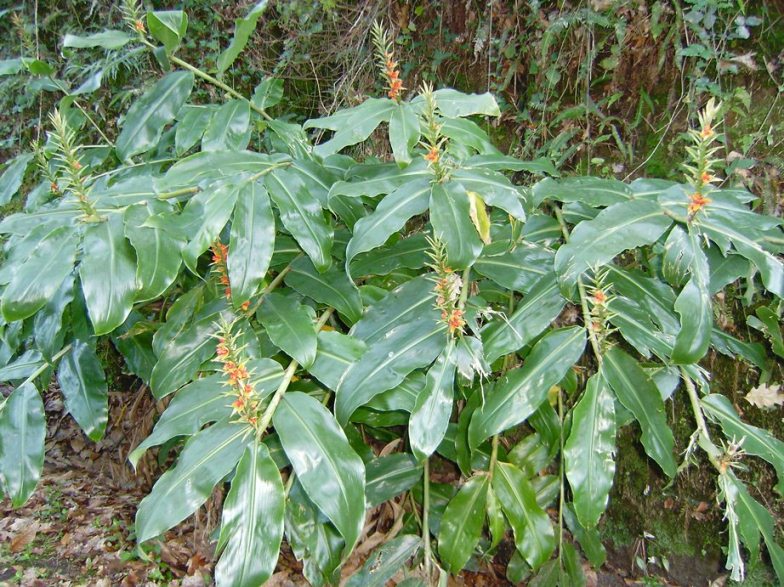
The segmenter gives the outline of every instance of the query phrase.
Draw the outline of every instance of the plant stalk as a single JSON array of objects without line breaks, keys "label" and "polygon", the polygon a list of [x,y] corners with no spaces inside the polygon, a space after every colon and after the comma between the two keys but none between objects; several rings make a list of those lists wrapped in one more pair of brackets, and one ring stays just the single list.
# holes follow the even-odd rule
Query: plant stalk
[{"label": "plant stalk", "polygon": [[423,502],[422,525],[422,538],[424,545],[424,571],[427,583],[429,586],[432,572],[431,560],[432,556],[429,526],[430,493],[429,486],[430,478],[429,458],[424,460],[423,477]]}]

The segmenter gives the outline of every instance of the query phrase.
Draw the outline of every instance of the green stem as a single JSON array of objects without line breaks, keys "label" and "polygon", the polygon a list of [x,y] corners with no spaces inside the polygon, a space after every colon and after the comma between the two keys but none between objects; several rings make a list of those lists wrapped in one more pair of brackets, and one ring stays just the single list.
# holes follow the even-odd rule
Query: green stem
[{"label": "green stem", "polygon": [[681,375],[685,385],[697,426],[700,439],[700,445],[706,453],[711,463],[720,473],[724,472],[720,459],[721,451],[713,442],[711,438],[696,389],[693,382],[686,372],[684,368],[681,368]]},{"label": "green stem", "polygon": [[563,511],[565,503],[565,471],[563,453],[564,455],[563,420],[563,402],[562,391],[559,387],[558,392],[558,412],[560,424],[559,435],[560,450],[559,461],[559,480],[560,484],[558,517],[559,537],[559,551],[558,555],[559,569],[559,575],[562,579],[564,571],[562,554],[563,550],[564,530]]},{"label": "green stem", "polygon": [[496,466],[498,458],[498,452],[499,442],[500,436],[497,434],[492,437],[492,446],[490,462],[489,467],[489,476],[491,480],[494,474],[494,470]]},{"label": "green stem", "polygon": [[[69,343],[54,355],[51,360],[46,362],[38,368],[20,385],[17,387],[21,387],[30,383],[31,383],[47,369],[51,367],[54,367],[57,362],[61,358],[72,349],[72,344]],[[2,402],[0,402],[0,409],[1,411],[8,398],[4,398]]]},{"label": "green stem", "polygon": [[293,262],[302,255],[298,255],[295,259],[279,272],[276,276],[262,292],[256,304],[249,310],[248,314],[253,315],[261,304],[265,296],[277,288],[291,269]]},{"label": "green stem", "polygon": [[200,189],[199,187],[188,187],[186,188],[182,188],[180,189],[162,193],[157,196],[157,199],[162,200],[166,200],[175,198],[183,195],[199,193]]},{"label": "green stem", "polygon": [[[168,56],[169,61],[191,72],[198,77],[223,90],[230,95],[247,103],[251,109],[267,120],[272,120],[272,117],[268,115],[264,109],[258,107],[250,100],[226,84],[195,66],[173,55]],[[143,43],[153,50],[157,47],[145,39],[142,39]]]},{"label": "green stem", "polygon": [[424,545],[424,572],[426,577],[426,581],[429,586],[431,575],[431,557],[432,559],[431,542],[429,528],[429,515],[430,499],[429,480],[430,474],[429,459],[425,459],[424,463],[423,478],[423,502],[422,525],[422,538]]},{"label": "green stem", "polygon": [[464,270],[462,274],[462,285],[460,295],[458,302],[458,309],[463,310],[465,306],[470,288],[470,280],[471,266],[467,266]]}]

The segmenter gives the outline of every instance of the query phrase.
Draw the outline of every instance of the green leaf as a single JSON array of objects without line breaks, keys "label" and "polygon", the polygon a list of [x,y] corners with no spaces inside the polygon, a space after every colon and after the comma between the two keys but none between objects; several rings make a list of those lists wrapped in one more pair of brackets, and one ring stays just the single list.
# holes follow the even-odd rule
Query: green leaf
[{"label": "green leaf", "polygon": [[375,396],[399,385],[408,374],[415,369],[429,365],[440,353],[446,345],[446,335],[444,326],[439,322],[425,318],[412,322],[406,322],[388,331],[384,336],[383,341],[370,345],[367,352],[349,369],[336,390],[335,413],[339,422],[346,423],[357,408],[366,404]]},{"label": "green leaf", "polygon": [[471,220],[480,236],[480,240],[486,245],[491,244],[491,239],[490,232],[491,224],[484,201],[478,193],[470,191],[466,191],[469,197],[469,213]]},{"label": "green leaf", "polygon": [[710,277],[707,259],[700,246],[696,231],[690,230],[687,239],[679,241],[678,245],[684,247],[691,277],[682,290],[675,302],[674,307],[681,318],[681,327],[676,337],[672,353],[673,362],[683,364],[697,363],[707,352],[710,342],[713,325],[713,316],[710,291],[709,293]]},{"label": "green leaf", "polygon": [[404,567],[406,562],[417,553],[422,543],[421,537],[414,535],[403,535],[387,542],[373,552],[359,571],[350,577],[346,583],[346,587],[384,587],[390,579]]},{"label": "green leaf", "polygon": [[136,516],[136,539],[140,543],[160,535],[192,514],[208,499],[217,483],[232,471],[245,450],[247,436],[255,433],[253,429],[243,424],[224,422],[210,427],[191,437],[183,449],[175,466],[164,473],[155,484],[150,493],[140,502]]},{"label": "green leaf", "polygon": [[251,35],[255,29],[259,18],[267,7],[267,0],[261,0],[252,7],[246,16],[235,20],[235,27],[233,37],[229,45],[218,57],[216,64],[218,73],[223,73],[231,66],[245,47]]},{"label": "green leaf", "polygon": [[548,515],[538,506],[535,493],[530,483],[521,470],[511,464],[498,462],[492,480],[493,488],[514,531],[515,543],[518,551],[535,570],[549,559],[556,546],[555,534]]},{"label": "green leaf", "polygon": [[367,139],[382,122],[388,122],[397,107],[397,102],[387,99],[369,98],[357,107],[340,110],[336,114],[318,119],[307,120],[304,125],[304,129],[313,128],[327,129],[336,131],[330,140],[315,147],[313,153],[323,158],[336,153],[346,147],[362,142]]},{"label": "green leaf", "polygon": [[161,399],[192,379],[197,372],[202,363],[214,355],[216,342],[214,337],[220,329],[221,314],[227,312],[226,301],[219,298],[202,311],[191,324],[183,324],[182,329],[178,329],[163,347],[160,352],[156,350],[159,358],[151,374],[150,387],[156,399]]},{"label": "green leaf", "polygon": [[676,474],[676,463],[673,456],[674,440],[672,432],[668,425],[661,395],[653,382],[634,359],[619,348],[614,347],[605,354],[601,372],[622,405],[631,411],[640,424],[642,431],[641,441],[648,455],[654,459],[670,478]]},{"label": "green leaf", "polygon": [[485,355],[488,362],[492,362],[504,355],[517,351],[529,343],[557,318],[566,302],[559,292],[555,274],[551,271],[540,278],[518,306],[512,315],[505,319],[497,319],[487,324],[481,332]]},{"label": "green leaf", "polygon": [[409,438],[413,454],[420,461],[430,456],[436,449],[444,438],[451,415],[453,406],[454,390],[454,382],[456,366],[453,358],[454,342],[450,341],[428,371],[425,387],[420,391],[409,422]]},{"label": "green leaf", "polygon": [[598,528],[587,529],[581,526],[574,512],[574,508],[572,504],[567,504],[563,511],[564,520],[569,530],[580,545],[586,557],[595,568],[601,567],[608,556],[602,542],[600,533]]},{"label": "green leaf", "polygon": [[335,390],[343,376],[353,363],[359,359],[366,350],[366,346],[362,340],[334,331],[320,331],[318,335],[317,351],[315,361],[307,370],[331,390]]},{"label": "green leaf", "polygon": [[349,266],[351,262],[358,254],[371,250],[384,244],[391,235],[396,233],[403,228],[411,217],[424,213],[428,209],[431,189],[429,180],[423,178],[407,182],[384,197],[372,213],[358,220],[354,226],[352,238],[349,242],[346,251],[346,265]]},{"label": "green leaf", "polygon": [[175,133],[175,150],[178,155],[182,155],[191,149],[201,140],[207,126],[215,113],[215,109],[210,107],[197,106],[189,107],[187,105],[182,108],[187,110],[183,116],[182,112],[178,115],[179,121],[176,126]]},{"label": "green leaf", "polygon": [[527,357],[523,367],[511,370],[488,392],[483,406],[474,413],[468,431],[469,445],[472,450],[476,449],[484,440],[522,422],[535,412],[546,399],[550,388],[563,379],[567,372],[582,354],[586,339],[585,330],[579,326],[550,331],[536,343]]},{"label": "green leaf", "polygon": [[8,161],[3,172],[0,176],[0,207],[8,204],[18,191],[21,186],[29,164],[33,157],[33,153],[23,153]]},{"label": "green leaf", "polygon": [[408,490],[421,479],[423,471],[422,465],[408,453],[395,453],[385,456],[376,458],[366,463],[366,495],[368,507],[372,508],[385,502]]},{"label": "green leaf", "polygon": [[474,267],[477,272],[505,288],[526,293],[534,286],[552,274],[554,255],[552,251],[541,246],[528,244],[513,245],[508,241],[498,241],[487,246],[475,263]]},{"label": "green leaf", "polygon": [[197,194],[189,200],[178,220],[181,236],[188,236],[188,242],[182,252],[182,257],[185,264],[194,274],[198,274],[197,267],[198,259],[218,238],[229,219],[241,192],[249,188],[251,181],[242,181],[238,183],[226,183],[214,184]]},{"label": "green leaf", "polygon": [[133,39],[131,36],[123,31],[117,30],[105,30],[100,32],[83,36],[66,34],[62,44],[63,48],[89,48],[100,47],[104,49],[111,50],[120,49]]},{"label": "green leaf", "polygon": [[369,275],[386,275],[399,268],[420,269],[425,266],[428,259],[427,253],[431,249],[424,234],[418,233],[409,237],[403,238],[389,246],[384,246],[371,252],[359,255],[351,264],[350,274],[358,276]]},{"label": "green leaf", "polygon": [[277,292],[271,292],[265,296],[262,303],[257,312],[257,317],[266,330],[267,334],[275,345],[306,368],[312,365],[316,357],[317,337],[315,326],[315,313],[312,308],[301,304],[291,297],[287,297]]},{"label": "green leaf", "polygon": [[11,500],[12,507],[18,508],[25,504],[34,491],[42,472],[44,461],[44,443],[46,431],[46,425],[43,402],[38,391],[32,383],[27,382],[13,391],[4,404],[0,413],[0,475],[3,491]]},{"label": "green leaf", "polygon": [[555,257],[555,267],[563,291],[567,293],[571,291],[578,279],[586,270],[606,263],[625,250],[634,248],[654,242],[662,235],[672,222],[662,211],[658,203],[642,200],[633,200],[612,205],[598,214],[595,219],[579,223],[572,232],[569,241],[558,250]]},{"label": "green leaf", "polygon": [[57,373],[57,379],[65,401],[65,407],[90,439],[96,442],[103,438],[108,420],[108,389],[105,375],[101,362],[92,346],[83,340],[76,339],[72,341],[72,349],[61,359]]},{"label": "green leaf", "polygon": [[572,177],[559,180],[545,179],[537,183],[533,188],[533,196],[536,203],[540,204],[546,200],[554,200],[564,202],[579,202],[592,207],[603,207],[627,201],[632,199],[632,190],[623,182],[613,179],[593,177]]},{"label": "green leaf", "polygon": [[284,529],[285,494],[280,474],[265,445],[254,439],[247,448],[239,462],[223,507],[218,550],[225,546],[215,568],[216,586],[255,587],[266,582],[275,570]]},{"label": "green leaf", "polygon": [[255,88],[251,101],[258,109],[266,110],[275,106],[283,99],[283,80],[278,78],[269,77],[265,77]]},{"label": "green leaf", "polygon": [[420,126],[418,118],[410,104],[402,102],[397,104],[391,115],[389,122],[389,138],[395,160],[398,164],[405,164],[410,163],[411,159],[410,152],[420,139]]},{"label": "green leaf", "polygon": [[149,301],[157,298],[164,293],[177,277],[182,261],[181,252],[185,244],[182,239],[165,230],[145,227],[144,223],[157,207],[151,202],[146,205],[142,204],[131,206],[125,211],[125,235],[136,252],[136,281],[140,289],[135,295],[135,301]]},{"label": "green leaf", "polygon": [[589,529],[595,527],[607,506],[609,493],[612,486],[615,469],[614,459],[616,427],[614,399],[609,387],[600,375],[594,375],[588,380],[583,396],[572,411],[572,422],[571,431],[564,447],[565,471],[574,496],[574,508],[581,525]]},{"label": "green leaf", "polygon": [[15,59],[8,59],[0,60],[0,77],[5,76],[18,74],[21,71],[23,66],[20,57]]},{"label": "green leaf", "polygon": [[65,279],[52,299],[35,314],[33,322],[33,336],[35,340],[35,345],[48,361],[64,346],[65,327],[62,322],[67,308],[74,298],[74,275],[73,273]]},{"label": "green leaf", "polygon": [[275,241],[275,223],[269,196],[263,184],[256,182],[247,182],[239,192],[232,218],[227,268],[231,286],[232,302],[235,308],[239,307],[256,293],[266,274],[273,254]]},{"label": "green leaf", "polygon": [[311,298],[320,303],[333,307],[352,324],[358,321],[362,316],[362,302],[358,290],[341,269],[333,268],[323,273],[319,273],[308,258],[303,257],[294,261],[291,265],[291,270],[286,274],[285,284],[303,295]]},{"label": "green leaf", "polygon": [[285,170],[278,170],[266,176],[266,186],[280,213],[280,217],[283,224],[310,258],[317,269],[322,272],[328,269],[331,263],[330,253],[332,248],[334,231],[325,218],[320,204],[307,188],[301,177],[296,173]]},{"label": "green leaf", "polygon": [[521,221],[526,221],[526,216],[522,204],[523,200],[519,189],[515,186],[502,174],[492,170],[484,169],[459,169],[452,174],[452,179],[461,184],[468,191],[476,192],[488,205],[502,209],[515,218]]},{"label": "green leaf", "polygon": [[[438,89],[434,94],[440,114],[448,118],[454,118],[465,117],[475,115],[500,116],[500,110],[494,96],[488,92],[481,94],[466,94],[450,88]],[[413,102],[418,105],[423,99],[418,95]]]},{"label": "green leaf", "polygon": [[455,575],[464,568],[480,539],[484,524],[487,494],[490,483],[488,475],[478,475],[468,480],[451,500],[447,506],[441,519],[438,534],[438,551],[441,559],[448,571]]},{"label": "green leaf", "polygon": [[760,457],[772,465],[776,470],[778,481],[776,488],[779,493],[784,495],[784,442],[776,438],[767,430],[753,426],[742,421],[730,402],[725,396],[714,393],[701,398],[701,404],[711,419],[719,423],[726,437],[738,441],[743,440],[742,447],[745,452]]},{"label": "green leaf", "polygon": [[122,215],[111,214],[106,221],[91,225],[86,228],[82,247],[83,253],[79,271],[82,289],[95,334],[100,335],[109,333],[122,324],[130,313],[138,290],[136,257],[133,249],[125,237]]},{"label": "green leaf", "polygon": [[73,269],[78,241],[78,234],[69,227],[60,227],[53,230],[40,240],[24,263],[16,267],[10,281],[2,295],[1,305],[3,317],[9,322],[25,319],[39,310],[54,297],[63,282]]},{"label": "green leaf", "polygon": [[747,323],[760,330],[764,333],[769,342],[774,353],[780,357],[784,357],[784,338],[782,335],[780,318],[777,312],[770,307],[762,306],[755,309],[756,317],[759,322],[752,322],[752,317],[747,317]]},{"label": "green leaf", "polygon": [[434,234],[439,239],[444,242],[446,250],[448,263],[454,269],[463,269],[473,264],[476,259],[482,251],[482,243],[470,217],[470,208],[468,195],[465,189],[461,184],[454,182],[449,182],[445,184],[435,184],[432,189],[430,199],[430,218]]},{"label": "green leaf", "polygon": [[248,174],[254,175],[265,173],[284,164],[290,159],[286,156],[279,154],[270,155],[246,151],[231,152],[200,152],[180,160],[167,170],[162,182],[158,182],[160,188],[173,190],[184,187],[206,186],[217,180],[227,180],[231,183],[236,183],[238,177]]},{"label": "green leaf", "polygon": [[125,117],[121,132],[117,139],[115,146],[120,161],[126,161],[135,155],[146,152],[157,145],[166,125],[172,122],[192,90],[194,79],[193,73],[178,71],[165,76],[133,103]]},{"label": "green leaf", "polygon": [[0,369],[0,381],[23,380],[30,376],[39,368],[44,365],[44,360],[41,352],[34,350],[26,350],[23,354]]},{"label": "green leaf", "polygon": [[500,502],[493,489],[492,485],[488,488],[487,503],[487,522],[491,537],[490,551],[496,548],[504,538],[506,533],[507,525]]},{"label": "green leaf", "polygon": [[329,197],[330,201],[337,196],[344,196],[355,198],[362,196],[373,197],[390,193],[407,183],[420,179],[432,180],[433,176],[424,159],[417,159],[401,170],[396,164],[368,164],[358,165],[351,169],[352,182],[344,181],[339,181],[330,186]]},{"label": "green leaf", "polygon": [[147,13],[147,24],[151,35],[157,40],[163,44],[167,54],[171,54],[178,46],[186,34],[188,23],[188,19],[187,14],[183,11],[156,11]]},{"label": "green leaf", "polygon": [[250,126],[250,106],[245,100],[234,99],[224,103],[212,117],[207,125],[203,136],[201,145],[204,152],[217,151],[240,151],[247,148],[250,138],[251,131]]},{"label": "green leaf", "polygon": [[152,433],[129,454],[128,459],[134,468],[146,450],[151,447],[160,445],[177,436],[187,436],[195,434],[206,424],[228,418],[232,413],[229,396],[224,395],[223,374],[215,374],[192,382],[179,390],[156,423]]},{"label": "green leaf", "polygon": [[286,453],[300,482],[310,498],[338,529],[346,542],[346,554],[354,547],[362,531],[365,514],[365,466],[350,446],[343,431],[328,410],[317,400],[303,393],[289,392],[283,398],[273,416],[273,423]]}]

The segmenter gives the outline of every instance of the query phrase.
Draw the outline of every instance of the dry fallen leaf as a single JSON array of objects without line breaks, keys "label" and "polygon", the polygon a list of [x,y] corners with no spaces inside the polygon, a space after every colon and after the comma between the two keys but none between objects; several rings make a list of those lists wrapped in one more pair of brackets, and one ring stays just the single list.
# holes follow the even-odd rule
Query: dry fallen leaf
[{"label": "dry fallen leaf", "polygon": [[748,402],[757,407],[765,409],[772,408],[784,404],[784,393],[781,393],[781,384],[768,385],[764,383],[752,388],[745,398]]},{"label": "dry fallen leaf", "polygon": [[27,545],[33,542],[38,532],[38,526],[35,524],[31,524],[19,532],[11,539],[9,548],[12,553],[18,553],[24,550]]}]

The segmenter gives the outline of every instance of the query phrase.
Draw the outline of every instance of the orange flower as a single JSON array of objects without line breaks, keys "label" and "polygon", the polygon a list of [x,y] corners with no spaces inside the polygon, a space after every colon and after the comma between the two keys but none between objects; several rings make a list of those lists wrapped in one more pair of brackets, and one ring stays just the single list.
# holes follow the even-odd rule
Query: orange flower
[{"label": "orange flower", "polygon": [[707,172],[703,172],[700,179],[703,184],[707,184],[717,180],[717,178]]},{"label": "orange flower", "polygon": [[688,213],[691,218],[701,209],[712,201],[712,200],[706,197],[698,192],[694,192],[690,197],[690,203],[688,207]]},{"label": "orange flower", "polygon": [[77,171],[82,169],[82,166],[80,162],[78,161],[73,161],[72,166],[74,170],[78,170]]},{"label": "orange flower", "polygon": [[244,408],[245,404],[245,400],[242,396],[238,396],[236,400],[231,404],[235,411],[240,411]]},{"label": "orange flower", "polygon": [[435,163],[439,161],[440,153],[437,147],[434,146],[430,148],[427,154],[424,155],[424,159],[431,163]]},{"label": "orange flower", "polygon": [[134,28],[137,32],[141,33],[145,33],[145,28],[144,23],[140,20],[136,20],[134,24]]},{"label": "orange flower", "polygon": [[246,301],[242,304],[241,305],[241,310],[247,312],[250,306],[250,301]]},{"label": "orange flower", "polygon": [[602,304],[607,301],[606,300],[606,296],[602,290],[596,290],[593,295],[594,302],[597,304]]},{"label": "orange flower", "polygon": [[700,133],[700,135],[703,139],[707,139],[712,137],[715,133],[712,128],[710,124],[706,124],[702,129]]},{"label": "orange flower", "polygon": [[447,323],[449,328],[450,334],[454,334],[456,330],[461,330],[465,324],[465,320],[463,318],[463,314],[462,310],[456,308],[452,310]]}]

